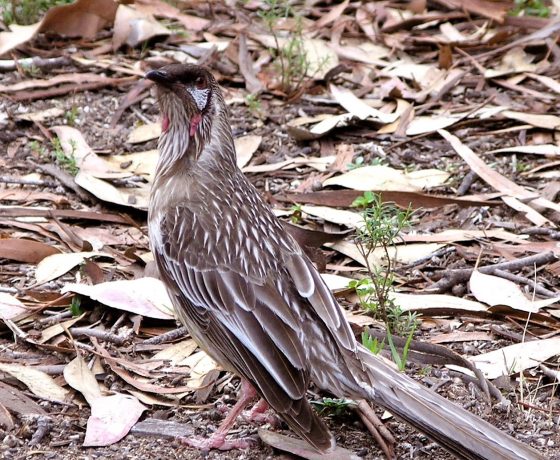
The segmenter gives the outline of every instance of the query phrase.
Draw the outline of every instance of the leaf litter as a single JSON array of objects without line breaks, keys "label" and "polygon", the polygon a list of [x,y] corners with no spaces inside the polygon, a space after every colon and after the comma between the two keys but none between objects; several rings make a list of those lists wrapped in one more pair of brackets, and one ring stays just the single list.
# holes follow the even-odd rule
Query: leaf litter
[{"label": "leaf litter", "polygon": [[[206,404],[234,393],[236,383],[176,328],[170,304],[148,254],[145,211],[157,156],[156,139],[160,131],[153,93],[139,77],[150,68],[173,60],[202,63],[212,68],[224,88],[230,108],[239,165],[280,215],[306,230],[342,237],[320,240],[313,257],[358,329],[380,325],[360,309],[349,281],[364,276],[364,262],[349,231],[363,222],[352,202],[365,191],[379,192],[385,201],[416,209],[411,226],[389,253],[395,260],[395,301],[403,310],[422,313],[415,339],[443,343],[475,364],[491,380],[507,378],[507,395],[515,407],[505,421],[500,414],[488,415],[495,424],[517,426],[549,458],[559,455],[558,403],[548,379],[558,370],[558,231],[559,216],[557,163],[560,121],[554,106],[560,88],[556,66],[559,5],[552,1],[548,18],[513,14],[511,2],[461,1],[313,4],[266,27],[262,13],[270,4],[256,0],[235,6],[244,12],[243,27],[229,5],[218,2],[211,11],[185,1],[176,6],[157,0],[137,0],[120,6],[113,2],[80,0],[71,5],[54,7],[29,25],[13,23],[0,32],[0,94],[0,142],[8,154],[0,158],[0,258],[0,315],[3,321],[0,372],[0,423],[7,436],[15,436],[17,447],[4,442],[1,457],[32,450],[31,440],[17,435],[27,413],[37,414],[31,424],[39,442],[63,459],[116,442],[124,457],[141,448],[146,459],[173,455],[173,444],[127,433],[143,417],[159,436],[157,414],[177,418],[176,410],[183,410],[180,427],[213,425]],[[350,457],[373,442],[335,416],[328,422]],[[260,432],[262,440],[278,449],[313,458],[297,442],[269,430]],[[472,396],[463,384],[452,383],[443,392],[483,413],[485,402]],[[447,456],[392,420],[400,444],[423,444],[434,460]],[[297,65],[287,46],[307,57],[300,75],[282,75],[280,57]],[[44,431],[37,417],[45,414],[62,423],[78,427],[73,438],[55,425]],[[413,361],[406,372],[419,377],[426,370]],[[369,255],[376,266],[387,264],[382,251]],[[273,452],[269,446],[250,454],[252,458],[265,458]],[[180,447],[188,459],[199,454]],[[47,405],[45,411],[24,393]]]}]

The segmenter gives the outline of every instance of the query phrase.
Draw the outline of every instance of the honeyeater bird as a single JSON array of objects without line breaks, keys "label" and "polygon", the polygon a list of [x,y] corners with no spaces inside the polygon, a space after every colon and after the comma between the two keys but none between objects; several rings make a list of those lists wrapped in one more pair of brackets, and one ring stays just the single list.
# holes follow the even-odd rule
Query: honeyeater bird
[{"label": "honeyeater bird", "polygon": [[258,394],[293,431],[319,452],[327,452],[334,447],[333,437],[305,396],[311,382],[321,389],[339,397],[374,402],[427,435],[459,458],[501,460],[542,458],[538,452],[396,370],[382,358],[373,355],[356,340],[343,311],[311,262],[236,165],[236,154],[226,104],[217,82],[208,69],[196,65],[172,64],[148,72],[145,77],[156,83],[158,101],[162,116],[162,132],[158,143],[159,157],[149,205],[149,237],[160,275],[169,293],[178,316],[200,347],[222,366],[242,378],[242,393],[238,402],[216,432],[207,439],[192,438],[188,443],[201,449],[243,447],[243,442],[227,439],[226,434],[240,411]]}]

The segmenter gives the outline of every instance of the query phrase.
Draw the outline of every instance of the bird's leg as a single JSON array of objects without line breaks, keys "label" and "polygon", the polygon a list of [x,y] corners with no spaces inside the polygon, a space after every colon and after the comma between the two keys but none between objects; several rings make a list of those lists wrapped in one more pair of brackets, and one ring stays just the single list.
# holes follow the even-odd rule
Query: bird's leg
[{"label": "bird's leg", "polygon": [[375,439],[381,449],[389,460],[396,458],[394,452],[395,439],[390,432],[381,421],[370,406],[366,400],[359,400],[356,409],[361,419]]},{"label": "bird's leg", "polygon": [[253,407],[251,410],[244,412],[242,416],[244,420],[250,422],[263,423],[267,423],[275,427],[279,426],[281,422],[279,418],[274,414],[268,414],[267,412],[270,407],[268,403],[262,397]]},{"label": "bird's leg", "polygon": [[226,436],[234,424],[238,416],[257,395],[256,391],[250,383],[246,380],[242,378],[240,394],[236,403],[222,422],[217,431],[213,433],[210,437],[205,438],[201,437],[180,438],[181,442],[192,447],[205,451],[212,449],[228,450],[237,449],[245,449],[251,447],[255,440],[249,438],[226,440]]}]

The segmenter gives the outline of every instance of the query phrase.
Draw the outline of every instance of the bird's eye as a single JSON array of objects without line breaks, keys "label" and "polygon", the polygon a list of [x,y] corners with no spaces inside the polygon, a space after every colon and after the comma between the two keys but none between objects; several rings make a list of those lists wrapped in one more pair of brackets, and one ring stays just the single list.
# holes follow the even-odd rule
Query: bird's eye
[{"label": "bird's eye", "polygon": [[200,90],[205,89],[206,89],[206,80],[201,76],[200,76],[196,78],[195,83],[196,88]]}]

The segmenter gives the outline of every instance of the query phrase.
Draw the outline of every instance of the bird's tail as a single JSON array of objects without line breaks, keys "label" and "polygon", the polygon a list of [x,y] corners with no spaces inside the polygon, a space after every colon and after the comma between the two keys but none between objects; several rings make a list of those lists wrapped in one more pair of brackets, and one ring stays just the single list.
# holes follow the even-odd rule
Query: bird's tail
[{"label": "bird's tail", "polygon": [[[539,452],[508,435],[480,418],[432,391],[396,370],[388,363],[381,358],[373,355],[364,348],[360,346],[359,355],[365,372],[356,371],[356,382],[362,387],[364,398],[374,402],[427,435],[459,458],[465,459],[510,460],[534,460],[543,459]],[[364,377],[365,382],[359,381]]]}]

